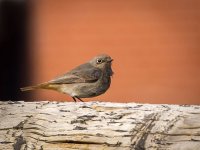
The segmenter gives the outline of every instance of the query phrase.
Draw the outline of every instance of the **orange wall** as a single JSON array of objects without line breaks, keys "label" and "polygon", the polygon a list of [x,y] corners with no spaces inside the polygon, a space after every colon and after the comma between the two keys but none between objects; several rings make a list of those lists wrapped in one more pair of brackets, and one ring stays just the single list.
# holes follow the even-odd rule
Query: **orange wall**
[{"label": "orange wall", "polygon": [[[199,67],[200,63],[200,47],[199,43],[200,39],[200,1],[196,0],[171,0],[167,1],[153,0],[151,1],[147,0],[143,1],[137,0],[93,0],[38,0],[33,2],[34,19],[33,20],[33,40],[32,44],[34,71],[35,72],[33,84],[40,83],[51,79],[56,76],[66,72],[76,66],[87,61],[97,54],[106,53],[110,55],[114,58],[113,69],[115,73],[112,82],[111,88],[104,95],[87,100],[95,100],[125,102],[166,103],[200,104],[200,71]],[[54,100],[71,101],[70,97],[53,91],[39,90],[34,92],[34,99],[47,100]]]}]

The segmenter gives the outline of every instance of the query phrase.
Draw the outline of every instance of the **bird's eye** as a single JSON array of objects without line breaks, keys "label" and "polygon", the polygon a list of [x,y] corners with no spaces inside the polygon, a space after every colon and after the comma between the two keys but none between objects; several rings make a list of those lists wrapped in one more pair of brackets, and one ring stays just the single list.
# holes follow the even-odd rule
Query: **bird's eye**
[{"label": "bird's eye", "polygon": [[103,62],[102,59],[97,59],[97,64],[99,64]]}]

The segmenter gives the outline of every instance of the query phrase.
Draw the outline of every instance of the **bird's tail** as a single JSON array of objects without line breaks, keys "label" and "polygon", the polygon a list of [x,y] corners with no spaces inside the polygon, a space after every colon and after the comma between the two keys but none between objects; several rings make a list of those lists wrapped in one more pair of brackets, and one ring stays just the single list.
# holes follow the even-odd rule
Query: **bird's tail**
[{"label": "bird's tail", "polygon": [[28,91],[37,89],[41,86],[35,85],[37,86],[29,86],[21,88],[19,89],[22,91]]},{"label": "bird's tail", "polygon": [[21,88],[19,89],[22,91],[28,91],[38,89],[56,89],[52,86],[50,86],[52,85],[47,82],[33,86],[29,86]]}]

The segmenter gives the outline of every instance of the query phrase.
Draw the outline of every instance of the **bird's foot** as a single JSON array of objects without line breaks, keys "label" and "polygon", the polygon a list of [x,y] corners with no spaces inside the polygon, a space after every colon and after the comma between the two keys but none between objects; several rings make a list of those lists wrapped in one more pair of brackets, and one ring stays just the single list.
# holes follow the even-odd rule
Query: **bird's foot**
[{"label": "bird's foot", "polygon": [[77,99],[82,102],[85,102],[83,100],[76,96],[73,96],[75,97],[71,97],[73,98],[74,102],[77,102]]}]

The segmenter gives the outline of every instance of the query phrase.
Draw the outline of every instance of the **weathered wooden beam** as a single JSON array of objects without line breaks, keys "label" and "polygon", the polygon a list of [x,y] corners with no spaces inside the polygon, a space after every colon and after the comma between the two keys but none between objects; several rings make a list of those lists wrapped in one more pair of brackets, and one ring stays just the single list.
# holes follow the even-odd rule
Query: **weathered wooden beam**
[{"label": "weathered wooden beam", "polygon": [[94,102],[80,102],[76,103],[72,102],[49,102],[45,101],[41,102],[26,102],[20,101],[18,102],[0,102],[0,149],[11,149],[18,150],[31,149],[46,150],[91,149],[100,150],[98,149],[111,150],[131,150],[129,149],[141,150],[145,149],[152,150],[200,150],[200,106],[194,105],[171,105],[124,103]]}]

